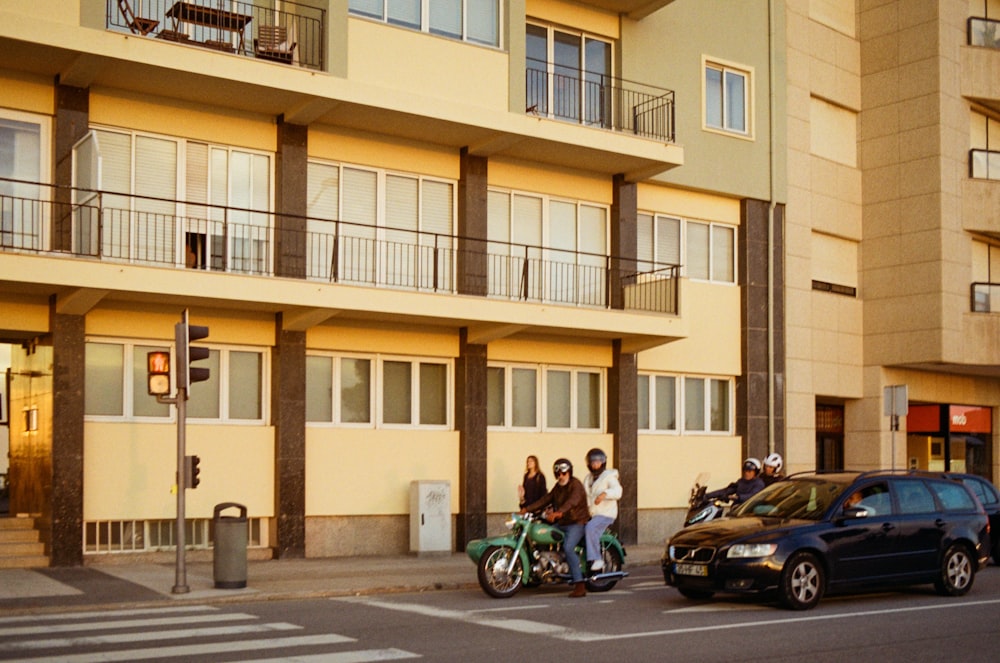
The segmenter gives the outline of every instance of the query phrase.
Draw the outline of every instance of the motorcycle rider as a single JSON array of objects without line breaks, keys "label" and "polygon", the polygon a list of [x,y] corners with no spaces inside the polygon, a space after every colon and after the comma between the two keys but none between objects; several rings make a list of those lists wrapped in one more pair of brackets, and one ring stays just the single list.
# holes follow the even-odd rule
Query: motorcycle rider
[{"label": "motorcycle rider", "polygon": [[708,499],[724,498],[732,500],[735,505],[741,503],[764,488],[765,484],[759,476],[761,469],[761,463],[759,459],[753,457],[749,457],[744,460],[742,468],[742,476],[736,481],[721,489],[705,494]]},{"label": "motorcycle rider", "polygon": [[784,478],[781,473],[783,466],[783,461],[782,456],[776,452],[767,456],[763,462],[763,472],[760,476],[766,487],[775,482]]},{"label": "motorcycle rider", "polygon": [[552,489],[542,498],[521,508],[520,513],[534,512],[550,506],[552,511],[546,519],[550,522],[557,524],[564,532],[563,549],[570,571],[574,588],[568,597],[577,598],[586,596],[586,588],[581,570],[580,558],[574,549],[584,536],[584,528],[589,519],[586,490],[580,480],[573,476],[573,465],[568,459],[560,458],[553,465],[553,473],[557,480]]},{"label": "motorcycle rider", "polygon": [[588,473],[583,481],[587,494],[590,518],[585,527],[585,536],[587,559],[591,561],[590,571],[598,571],[604,568],[600,545],[601,534],[614,522],[618,514],[618,500],[622,497],[623,489],[618,479],[618,470],[607,468],[607,456],[604,451],[598,448],[592,448],[587,455]]}]

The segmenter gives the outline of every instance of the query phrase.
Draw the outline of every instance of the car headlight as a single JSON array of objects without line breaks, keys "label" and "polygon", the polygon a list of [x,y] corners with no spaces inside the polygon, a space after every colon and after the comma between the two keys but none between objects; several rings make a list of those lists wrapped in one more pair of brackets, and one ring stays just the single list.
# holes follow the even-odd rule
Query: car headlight
[{"label": "car headlight", "polygon": [[737,544],[730,547],[727,553],[727,558],[757,558],[771,556],[777,551],[777,544],[773,543],[754,543],[752,544]]}]

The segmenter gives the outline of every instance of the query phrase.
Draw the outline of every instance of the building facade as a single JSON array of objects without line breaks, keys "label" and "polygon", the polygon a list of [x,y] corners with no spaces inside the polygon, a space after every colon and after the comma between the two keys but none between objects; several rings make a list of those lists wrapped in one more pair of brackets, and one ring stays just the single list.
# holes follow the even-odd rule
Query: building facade
[{"label": "building facade", "polygon": [[[208,326],[210,380],[193,385],[187,405],[186,452],[200,457],[201,486],[186,493],[187,544],[210,547],[214,506],[232,501],[247,506],[251,551],[284,557],[370,554],[408,551],[413,482],[448,481],[453,547],[493,531],[514,507],[526,455],[578,462],[592,446],[607,450],[626,487],[617,528],[625,542],[658,542],[679,526],[692,481],[705,471],[718,486],[735,478],[742,456],[782,452],[789,470],[910,464],[994,472],[996,383],[992,350],[990,138],[999,52],[985,43],[993,7],[937,2],[610,0],[302,1],[47,0],[0,8],[0,338],[8,349],[10,515],[35,516],[49,564],[71,565],[114,553],[170,551],[175,538],[177,410],[147,394],[146,353],[174,349],[174,326],[186,309],[193,324]],[[912,413],[895,432],[882,412],[883,387],[906,384]]]}]

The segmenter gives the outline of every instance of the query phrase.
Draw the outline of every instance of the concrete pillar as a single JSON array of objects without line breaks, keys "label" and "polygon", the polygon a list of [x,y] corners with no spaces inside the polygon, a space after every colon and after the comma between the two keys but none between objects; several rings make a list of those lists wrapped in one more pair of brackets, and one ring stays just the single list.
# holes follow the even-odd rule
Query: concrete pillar
[{"label": "concrete pillar", "polygon": [[[56,83],[55,88],[55,109],[54,169],[55,183],[61,187],[70,187],[73,183],[73,147],[89,130],[89,89],[73,87]],[[54,192],[55,211],[51,223],[51,247],[53,251],[72,251],[72,216],[69,212],[72,202],[72,192],[67,188],[57,188]]]},{"label": "concrete pillar", "polygon": [[307,278],[307,255],[306,244],[308,128],[300,125],[290,124],[279,118],[277,129],[277,148],[275,168],[275,275],[296,278]]},{"label": "concrete pillar", "polygon": [[283,317],[280,312],[276,317],[276,339],[272,354],[271,415],[275,430],[275,492],[276,540],[274,550],[276,558],[301,558],[305,556],[305,362],[306,354],[305,332],[283,330]]},{"label": "concrete pillar", "polygon": [[637,239],[637,187],[635,183],[626,182],[623,175],[614,175],[610,226],[611,254],[610,268],[609,291],[608,295],[610,308],[617,309],[624,308],[623,278],[636,272]]},{"label": "concrete pillar", "polygon": [[459,434],[459,511],[456,529],[456,550],[463,551],[470,540],[486,537],[487,530],[487,345],[471,344],[467,342],[467,328],[460,329],[459,355],[456,361],[455,392],[455,424]]},{"label": "concrete pillar", "polygon": [[617,526],[620,539],[625,545],[637,543],[638,523],[637,496],[638,492],[638,452],[637,357],[634,353],[621,352],[621,340],[614,340],[613,345],[612,366],[608,374],[608,429],[614,440],[613,466],[618,470],[624,494],[619,502],[619,512]]},{"label": "concrete pillar", "polygon": [[487,226],[488,197],[487,193],[488,175],[488,158],[470,155],[467,148],[462,148],[460,158],[460,178],[458,186],[458,222],[457,289],[459,293],[485,296],[488,292]]}]

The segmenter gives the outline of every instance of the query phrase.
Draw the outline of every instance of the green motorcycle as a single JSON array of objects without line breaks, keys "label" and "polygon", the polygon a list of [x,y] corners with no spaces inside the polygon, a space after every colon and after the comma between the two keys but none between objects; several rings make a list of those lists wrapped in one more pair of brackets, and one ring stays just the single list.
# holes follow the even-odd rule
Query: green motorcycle
[{"label": "green motorcycle", "polygon": [[[510,534],[470,541],[466,548],[467,555],[477,564],[479,584],[488,595],[497,598],[508,598],[515,594],[524,586],[532,587],[547,583],[566,583],[572,580],[562,544],[565,535],[560,528],[530,514],[513,514],[506,524]],[[619,580],[629,575],[623,570],[626,553],[624,547],[610,531],[605,531],[601,538],[601,548],[604,567],[601,571],[586,573],[589,566],[582,543],[577,547],[587,588],[593,592],[606,592],[613,588]]]}]

